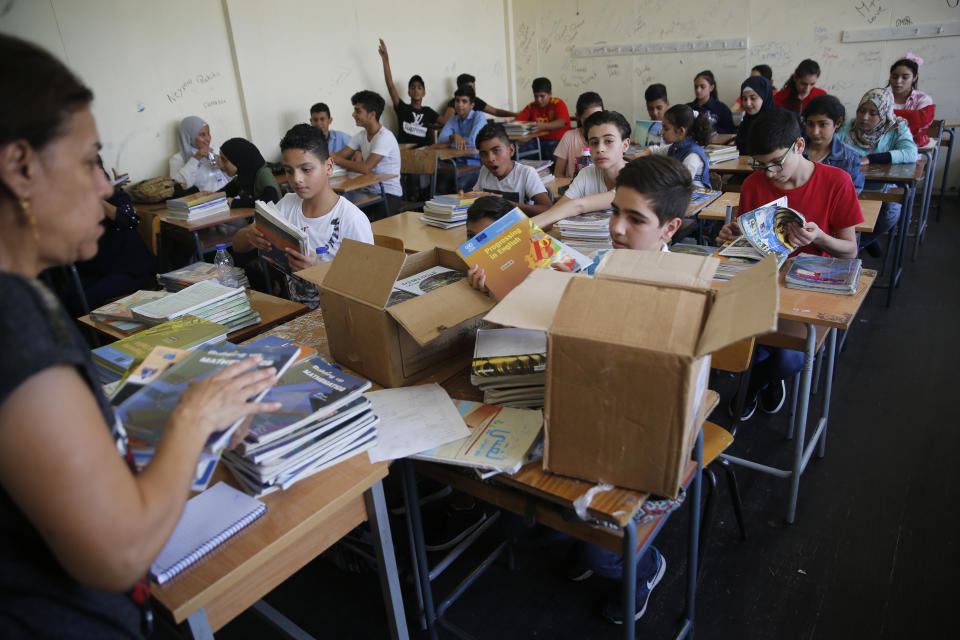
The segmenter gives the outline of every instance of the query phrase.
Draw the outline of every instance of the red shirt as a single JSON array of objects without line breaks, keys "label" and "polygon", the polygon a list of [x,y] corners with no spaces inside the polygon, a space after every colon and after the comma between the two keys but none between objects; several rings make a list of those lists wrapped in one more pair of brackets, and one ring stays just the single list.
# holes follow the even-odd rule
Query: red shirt
[{"label": "red shirt", "polygon": [[916,110],[912,109],[894,109],[895,115],[902,117],[906,120],[913,136],[915,142],[918,147],[926,146],[930,143],[930,139],[927,134],[927,130],[931,125],[935,115],[935,105],[929,105]]},{"label": "red shirt", "polygon": [[[840,230],[859,224],[864,220],[857,196],[850,175],[844,170],[815,162],[813,174],[805,184],[793,190],[783,190],[770,180],[764,172],[755,172],[748,176],[741,186],[738,212],[745,213],[787,195],[788,206],[803,214],[806,220],[814,222],[827,234],[837,238]],[[795,251],[791,256],[801,252],[824,256],[829,256],[813,243]]]},{"label": "red shirt", "polygon": [[775,106],[790,110],[800,114],[807,105],[811,99],[817,96],[826,94],[827,92],[817,87],[813,87],[807,97],[801,101],[799,109],[792,109],[789,104],[790,100],[790,87],[777,91],[774,95],[774,100]]},{"label": "red shirt", "polygon": [[519,121],[529,121],[546,123],[558,119],[564,119],[565,125],[560,129],[549,131],[540,138],[544,140],[560,140],[565,132],[571,129],[569,112],[566,105],[561,99],[553,97],[546,108],[539,108],[534,101],[529,104],[515,117]]}]

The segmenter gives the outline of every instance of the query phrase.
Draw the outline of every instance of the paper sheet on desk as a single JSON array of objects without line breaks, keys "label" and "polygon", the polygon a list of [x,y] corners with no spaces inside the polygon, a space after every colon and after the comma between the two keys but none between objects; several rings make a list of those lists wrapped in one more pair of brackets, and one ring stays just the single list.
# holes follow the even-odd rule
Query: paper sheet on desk
[{"label": "paper sheet on desk", "polygon": [[381,419],[378,426],[377,445],[368,451],[371,462],[397,459],[424,451],[469,436],[469,431],[456,407],[446,392],[437,384],[422,385],[374,391],[363,394],[372,402],[374,413]]}]

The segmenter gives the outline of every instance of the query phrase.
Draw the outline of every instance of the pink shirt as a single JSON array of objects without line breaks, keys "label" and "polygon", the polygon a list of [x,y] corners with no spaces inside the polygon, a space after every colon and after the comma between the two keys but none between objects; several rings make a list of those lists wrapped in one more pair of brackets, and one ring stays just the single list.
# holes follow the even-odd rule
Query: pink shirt
[{"label": "pink shirt", "polygon": [[557,158],[561,157],[566,159],[566,165],[563,177],[573,178],[576,166],[576,160],[582,154],[582,150],[587,147],[586,143],[581,132],[582,128],[568,130],[561,139],[554,153]]}]

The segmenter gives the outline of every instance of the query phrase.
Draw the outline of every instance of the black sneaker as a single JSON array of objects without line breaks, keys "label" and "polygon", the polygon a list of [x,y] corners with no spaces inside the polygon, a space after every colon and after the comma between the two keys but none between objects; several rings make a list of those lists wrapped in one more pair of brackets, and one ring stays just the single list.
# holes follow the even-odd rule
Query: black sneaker
[{"label": "black sneaker", "polygon": [[[651,592],[664,577],[666,569],[665,558],[654,548],[658,562],[657,570],[653,576],[644,582],[638,583],[637,587],[636,604],[634,618],[634,622],[638,621],[645,613]],[[623,612],[622,598],[618,596],[606,603],[603,612],[604,617],[614,624],[623,624],[624,617]]]},{"label": "black sneaker", "polygon": [[[746,397],[740,421],[744,422],[750,419],[754,414],[757,408],[758,402],[758,398],[756,395]],[[727,409],[728,415],[732,418],[734,415],[734,411],[737,397],[736,394],[730,398]]]},{"label": "black sneaker", "polygon": [[785,403],[786,393],[786,388],[784,379],[770,384],[766,388],[761,390],[758,395],[759,399],[759,406],[762,411],[767,414],[775,414],[779,412]]},{"label": "black sneaker", "polygon": [[475,500],[470,508],[459,508],[449,505],[441,511],[438,518],[430,518],[428,522],[424,522],[424,546],[426,550],[432,552],[445,551],[457,545],[476,530],[488,517],[486,513]]},{"label": "black sneaker", "polygon": [[581,548],[583,543],[576,541],[567,557],[566,570],[566,574],[568,579],[574,582],[579,582],[587,580],[594,574],[594,570],[587,563]]}]

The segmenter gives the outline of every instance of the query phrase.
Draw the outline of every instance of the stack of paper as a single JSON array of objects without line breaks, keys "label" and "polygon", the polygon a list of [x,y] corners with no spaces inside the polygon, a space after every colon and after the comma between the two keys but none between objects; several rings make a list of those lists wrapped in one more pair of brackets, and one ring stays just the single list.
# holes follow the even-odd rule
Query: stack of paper
[{"label": "stack of paper", "polygon": [[100,379],[103,384],[119,381],[124,374],[142,361],[156,346],[174,346],[180,349],[190,350],[203,345],[220,343],[224,341],[229,330],[226,326],[190,315],[183,315],[174,320],[150,327],[113,343],[93,350],[94,364]]},{"label": "stack of paper", "polygon": [[598,250],[611,249],[612,245],[609,229],[610,210],[580,214],[573,217],[561,220],[554,225],[556,229],[560,231],[561,239],[566,245],[590,256]]},{"label": "stack of paper", "polygon": [[168,295],[166,291],[156,291],[140,290],[91,311],[90,315],[92,319],[105,324],[126,335],[143,329],[148,325],[134,320],[131,308]]},{"label": "stack of paper", "polygon": [[735,160],[740,156],[736,146],[709,144],[704,149],[709,159],[711,165],[730,160]]},{"label": "stack of paper", "polygon": [[255,324],[260,321],[260,315],[250,307],[250,301],[242,288],[227,287],[212,279],[202,281],[162,298],[139,305],[131,310],[135,321],[153,325],[172,320],[186,314],[191,315],[227,326],[230,331]]},{"label": "stack of paper", "polygon": [[426,223],[443,228],[451,228],[465,223],[467,216],[467,210],[477,198],[493,194],[480,191],[473,191],[461,194],[438,195],[424,204],[424,214],[420,220]]},{"label": "stack of paper", "polygon": [[229,211],[229,206],[224,192],[213,192],[201,191],[181,198],[166,200],[168,217],[176,220],[193,221]]},{"label": "stack of paper", "polygon": [[305,478],[368,449],[376,443],[378,418],[372,410],[370,401],[360,395],[372,385],[369,381],[349,375],[318,357],[299,360],[279,377],[278,383],[262,398],[262,402],[280,402],[282,406],[278,411],[253,417],[248,434],[237,449],[224,453],[224,462],[245,491],[255,496],[261,496],[288,487]]},{"label": "stack of paper", "polygon": [[509,137],[521,137],[527,135],[532,132],[532,130],[536,123],[527,121],[512,121],[504,124],[505,131]]},{"label": "stack of paper", "polygon": [[546,333],[542,331],[508,328],[478,330],[471,368],[471,382],[481,390],[486,404],[523,408],[543,407],[544,403],[546,372]]},{"label": "stack of paper", "polygon": [[[218,269],[216,265],[201,261],[157,276],[158,283],[167,291],[176,292],[188,286],[204,280],[216,279],[218,275]],[[238,267],[231,267],[232,277],[244,288],[249,288],[249,282],[242,268]]]},{"label": "stack of paper", "polygon": [[522,163],[532,167],[538,174],[543,183],[547,183],[553,180],[554,176],[550,169],[553,164],[553,160],[521,160]]}]

